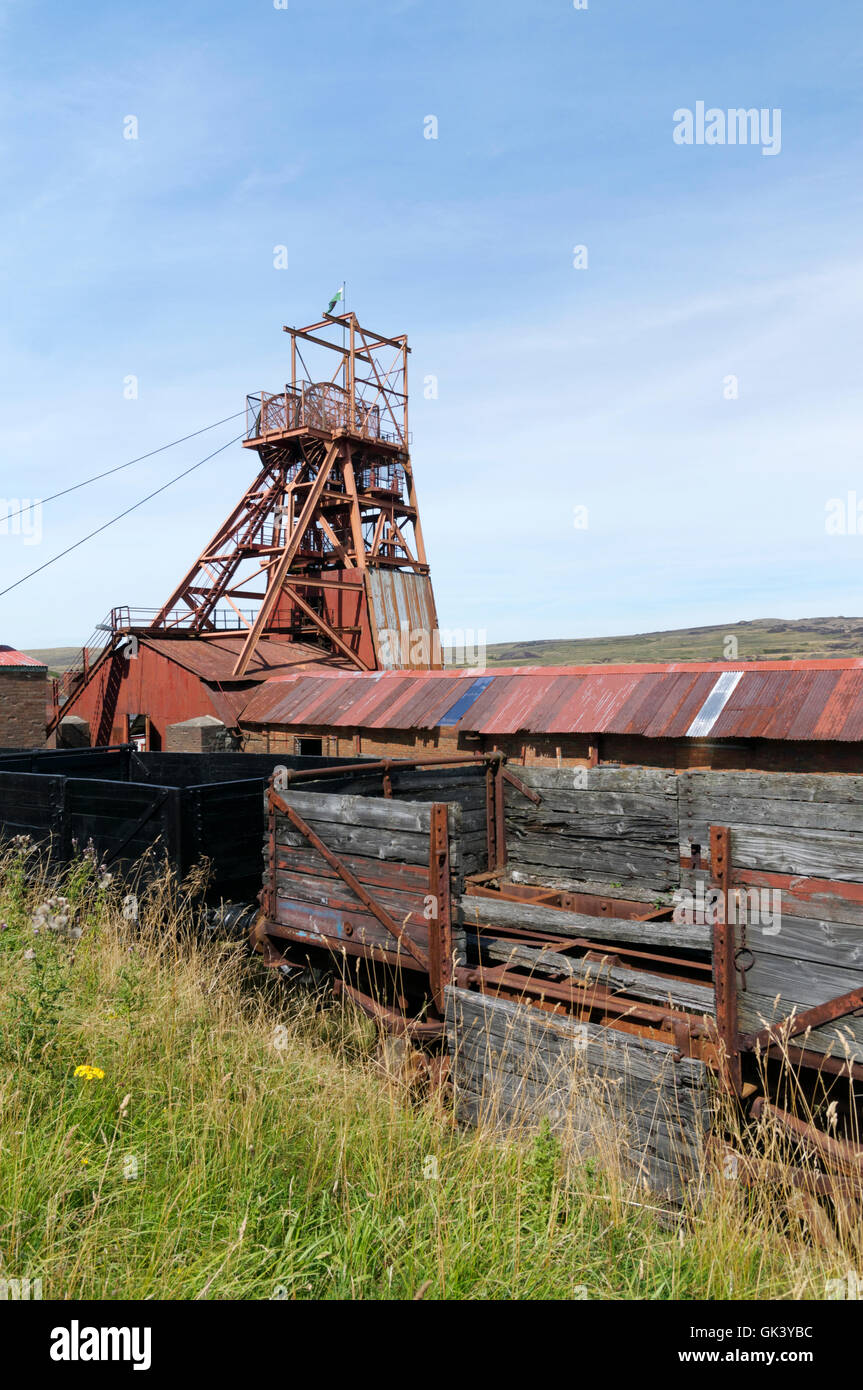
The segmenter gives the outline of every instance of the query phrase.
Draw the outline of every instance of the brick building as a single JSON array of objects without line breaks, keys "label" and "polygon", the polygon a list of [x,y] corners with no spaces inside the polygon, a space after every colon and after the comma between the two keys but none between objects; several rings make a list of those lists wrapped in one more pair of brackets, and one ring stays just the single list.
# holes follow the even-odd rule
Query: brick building
[{"label": "brick building", "polygon": [[0,649],[0,748],[26,748],[43,746],[45,741],[48,694],[47,667],[33,658],[4,644]]},{"label": "brick building", "polygon": [[493,668],[489,671],[300,672],[268,680],[246,696],[236,715],[246,750],[348,756],[358,755],[402,757],[500,749],[513,761],[538,766],[588,766],[615,763],[683,769],[688,767],[743,768],[783,771],[860,772],[863,767],[863,659],[613,665],[606,666]]}]

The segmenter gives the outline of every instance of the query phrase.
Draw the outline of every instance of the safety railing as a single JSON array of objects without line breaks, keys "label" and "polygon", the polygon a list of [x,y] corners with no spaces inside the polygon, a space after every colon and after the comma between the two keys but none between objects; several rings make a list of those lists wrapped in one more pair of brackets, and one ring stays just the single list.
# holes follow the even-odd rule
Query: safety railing
[{"label": "safety railing", "polygon": [[348,393],[342,387],[332,383],[304,383],[294,388],[287,386],[279,393],[260,392],[246,397],[246,440],[263,439],[301,429],[313,429],[334,433],[345,432],[369,439],[392,443],[405,447],[410,437],[404,439],[391,420],[383,421],[380,405],[357,399],[352,410]]}]

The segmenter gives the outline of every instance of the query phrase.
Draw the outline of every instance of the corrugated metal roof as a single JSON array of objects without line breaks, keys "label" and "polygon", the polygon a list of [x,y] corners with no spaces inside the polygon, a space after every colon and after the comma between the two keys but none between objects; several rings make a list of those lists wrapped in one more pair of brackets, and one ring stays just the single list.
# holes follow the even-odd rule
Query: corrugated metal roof
[{"label": "corrugated metal roof", "polygon": [[[232,672],[245,638],[242,634],[209,638],[166,638],[142,637],[140,643],[208,681],[231,681]],[[259,680],[281,675],[299,667],[310,669],[325,664],[338,670],[343,662],[320,648],[290,641],[264,637],[258,644],[243,680]]]},{"label": "corrugated metal roof", "polygon": [[39,668],[47,671],[46,664],[9,646],[0,645],[0,666],[8,668]]},{"label": "corrugated metal roof", "polygon": [[481,673],[476,670],[362,673],[330,670],[268,679],[244,704],[242,723],[402,730],[452,724],[458,729],[489,735],[610,733],[662,738],[690,737],[863,740],[863,658],[791,662],[691,663],[553,668],[497,668]]}]

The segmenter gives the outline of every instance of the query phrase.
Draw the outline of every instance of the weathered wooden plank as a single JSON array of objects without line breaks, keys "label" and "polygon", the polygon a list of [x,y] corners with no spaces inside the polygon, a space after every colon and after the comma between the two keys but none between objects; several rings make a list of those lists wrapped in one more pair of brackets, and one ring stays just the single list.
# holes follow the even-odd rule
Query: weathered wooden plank
[{"label": "weathered wooden plank", "polygon": [[[430,768],[426,770],[391,770],[391,781],[394,798],[419,801],[453,801],[475,808],[485,805],[485,769],[478,767]],[[376,799],[383,797],[383,776],[381,772],[371,773],[363,771],[363,762],[358,762],[355,771],[337,779],[329,777],[297,783],[296,788],[304,791],[327,794],[340,793],[363,795]]]},{"label": "weathered wooden plank", "polygon": [[[511,770],[522,782],[541,793],[546,789],[622,792],[627,791],[658,794],[673,797],[677,795],[677,773],[663,769],[609,765],[593,768],[547,768],[524,766],[514,763]],[[507,794],[518,791],[508,785]]]},{"label": "weathered wooden plank", "polygon": [[[362,856],[344,855],[341,861],[363,884],[398,887],[417,892],[424,891],[428,883],[428,865],[410,865]],[[319,877],[337,880],[338,876],[317,851],[308,846],[304,848],[286,848],[277,852],[276,860],[277,868],[284,868],[296,873],[308,872]]]},{"label": "weathered wooden plank", "polygon": [[[620,1087],[623,1076],[603,1085],[595,1076],[584,1082],[578,1073],[540,1079],[506,1067],[507,1053],[496,1056],[463,1057],[456,1105],[465,1091],[484,1101],[484,1123],[500,1124],[503,1119],[521,1129],[546,1112],[558,1130],[566,1131],[567,1140],[592,1138],[594,1150],[600,1142],[609,1158],[617,1151],[623,1132],[633,1153],[690,1170],[700,1162],[704,1143],[694,1106],[663,1115],[661,1124],[656,1121],[657,1090],[655,1077],[647,1095],[638,1095],[627,1086],[625,1095],[616,1094],[609,1103],[610,1084]],[[580,1086],[591,1092],[590,1103],[572,1104],[572,1094]],[[490,1087],[488,1077],[495,1077]]]},{"label": "weathered wooden plank", "polygon": [[[592,1068],[618,1089],[623,1083],[622,1077],[625,1070],[625,1084],[640,1096],[649,1094],[656,1085],[657,1075],[673,1050],[663,1043],[625,1033],[603,1025],[578,1022],[566,1015],[552,1014],[530,1005],[460,990],[469,994],[474,1003],[462,1013],[464,1021],[458,1035],[459,1046],[473,1057],[483,1056],[488,1049],[503,1060],[502,1065],[542,1079],[560,1079],[561,1067],[566,1080],[570,1080],[580,1067],[584,1056]],[[679,1104],[684,1110],[693,1104],[692,1096],[700,1091],[704,1078],[698,1063],[695,1069],[679,1073]],[[513,1017],[497,1008],[506,1003],[512,1009],[527,1011],[529,1018]],[[648,1043],[648,1047],[625,1047],[630,1040],[635,1044]],[[557,1027],[558,1023],[567,1025],[562,1032]]]},{"label": "weathered wooden plank", "polygon": [[645,948],[660,946],[675,950],[709,951],[712,939],[711,928],[707,925],[666,922],[642,922],[576,913],[514,900],[463,896],[460,902],[460,916],[465,924],[481,923],[569,937],[583,937],[604,942],[627,943]]},{"label": "weathered wooden plank", "polygon": [[[779,903],[782,919],[797,917],[810,921],[863,926],[863,884],[809,876],[771,873],[762,870],[737,867],[732,864],[732,885],[741,892],[766,891],[771,895],[769,901]],[[694,894],[700,882],[707,889],[712,880],[708,868],[692,869],[682,868],[680,888]]]},{"label": "weathered wooden plank", "polygon": [[[673,1047],[597,1024],[579,1023],[564,1015],[554,1015],[526,1004],[455,989],[456,995],[468,994],[470,999],[447,1001],[447,1024],[451,1050],[457,1061],[462,1056],[496,1070],[527,1076],[544,1084],[569,1085],[580,1075],[591,1077],[618,1096],[625,1093],[632,1108],[646,1108],[650,1114],[657,1110],[657,1086],[666,1075],[673,1080],[674,1100],[672,1114],[685,1120],[699,1111],[705,1089],[709,1087],[705,1064],[686,1057],[675,1062]],[[558,1031],[557,1024],[567,1025],[566,1031]]]},{"label": "weathered wooden plank", "polygon": [[611,837],[599,841],[572,833],[567,834],[514,829],[508,832],[508,848],[513,857],[536,862],[563,863],[568,866],[589,861],[614,863],[636,862],[650,866],[657,864],[677,864],[676,843],[634,837],[626,838]]},{"label": "weathered wooden plank", "polygon": [[758,955],[788,957],[799,963],[816,962],[845,969],[863,971],[863,926],[858,923],[835,922],[791,915],[786,913],[784,900],[775,922],[762,921],[746,923],[746,938],[749,949]]},{"label": "weathered wooden plank", "polygon": [[298,791],[293,789],[284,793],[283,798],[308,823],[332,823],[397,831],[409,831],[429,836],[432,810],[428,804],[406,802],[393,799]]},{"label": "weathered wooden plank", "polygon": [[782,917],[795,916],[819,921],[863,925],[863,885],[811,877],[772,874],[763,871],[735,868],[732,864],[732,884],[748,892],[753,888],[774,890],[779,894]]},{"label": "weathered wooden plank", "polygon": [[[282,927],[290,938],[299,937],[307,944],[337,950],[341,942],[357,945],[375,946],[407,965],[416,964],[410,954],[386,928],[371,914],[360,911],[349,911],[280,898],[277,902],[276,918],[269,921],[267,930],[270,935],[278,937]],[[409,933],[411,940],[425,950],[428,945],[428,924],[424,922],[411,925]]]},{"label": "weathered wooden plank", "polygon": [[[809,1008],[863,987],[863,970],[844,963],[836,965],[809,959],[804,961],[793,957],[764,952],[754,933],[747,931],[747,943],[755,958],[746,975],[746,989],[772,998],[779,994]],[[860,1019],[861,1033],[863,1037],[863,1019]]]},{"label": "weathered wooden plank", "polygon": [[[462,1084],[456,1097],[455,1112],[458,1122],[466,1126],[522,1131],[526,1123],[538,1124],[539,1103],[531,1102],[526,1116],[524,1104],[518,1101],[509,1107],[495,1100],[491,1105],[487,1096]],[[633,1184],[634,1191],[644,1188],[656,1195],[678,1202],[685,1187],[697,1180],[697,1170],[681,1172],[681,1163],[667,1163],[643,1150],[639,1153],[635,1146],[630,1146],[621,1156],[625,1175]],[[586,1158],[596,1153],[598,1145],[596,1132],[576,1128],[571,1118],[565,1119],[566,1096],[561,1095],[559,1099],[553,1094],[544,1107],[556,1129],[566,1128],[567,1147],[575,1157]],[[611,1157],[611,1144],[601,1143],[605,1158]]]},{"label": "weathered wooden plank", "polygon": [[516,789],[506,784],[505,803],[507,818],[551,816],[562,813],[589,818],[596,815],[613,816],[644,816],[659,824],[676,825],[676,798],[655,791],[639,792],[608,790],[599,791],[568,789],[543,789],[541,803],[537,806]]},{"label": "weathered wooden plank", "polygon": [[863,844],[859,835],[829,830],[778,829],[774,832],[732,826],[732,857],[735,867],[859,882],[863,882]]},{"label": "weathered wooden plank", "polygon": [[[629,1078],[619,1076],[612,1082],[579,1071],[541,1079],[506,1067],[506,1052],[500,1056],[462,1057],[460,1096],[462,1088],[485,1100],[484,1123],[499,1123],[503,1117],[521,1128],[546,1111],[558,1130],[565,1130],[568,1139],[590,1137],[605,1148],[607,1158],[615,1153],[624,1133],[633,1151],[644,1157],[655,1157],[670,1165],[681,1165],[689,1170],[701,1160],[704,1142],[694,1107],[663,1115],[661,1124],[656,1122],[657,1092],[655,1077],[648,1094],[635,1094],[628,1085],[623,1096],[618,1087]],[[572,1096],[580,1087],[591,1095],[573,1105]],[[610,1097],[612,1084],[619,1093]],[[491,1088],[488,1081],[490,1075],[495,1077]]]},{"label": "weathered wooden plank", "polygon": [[[412,864],[428,864],[429,848],[428,838],[415,834],[360,828],[349,825],[337,825],[333,823],[308,822],[311,828],[334,854],[339,855],[345,852]],[[289,823],[280,817],[277,824],[276,835],[278,846],[304,848],[309,843],[300,832],[286,827]],[[458,842],[453,842],[453,859],[459,863]]]},{"label": "weathered wooden plank", "polygon": [[755,827],[785,827],[863,833],[863,802],[845,802],[795,801],[790,799],[731,796],[714,796],[707,798],[680,798],[680,840],[697,838],[703,828],[716,824]]},{"label": "weathered wooden plank", "polygon": [[[366,910],[362,901],[341,879],[319,878],[308,873],[296,874],[287,871],[279,871],[276,876],[277,895],[281,898],[317,903],[340,910]],[[391,887],[364,884],[379,905],[398,923],[402,924],[405,918],[422,919],[425,893],[407,893]]]},{"label": "weathered wooden plank", "polygon": [[843,803],[863,801],[863,775],[802,773],[763,773],[747,771],[717,771],[692,769],[678,775],[680,798],[712,796],[725,798],[737,795],[749,798],[788,799],[795,801],[809,801]]},{"label": "weathered wooden plank", "polygon": [[574,881],[594,880],[621,885],[630,882],[662,891],[677,885],[679,878],[679,859],[676,854],[633,848],[631,843],[555,841],[552,837],[532,837],[529,842],[508,842],[508,866],[510,873],[529,873],[544,881],[552,875]]},{"label": "weathered wooden plank", "polygon": [[625,813],[598,811],[547,811],[540,807],[538,812],[508,817],[508,828],[513,835],[535,833],[555,836],[578,842],[585,840],[638,840],[649,846],[666,846],[670,853],[678,844],[678,829],[676,820],[659,821],[649,813]]},{"label": "weathered wooden plank", "polygon": [[[613,1087],[617,1094],[625,1087],[628,1111],[637,1116],[640,1111],[651,1118],[656,1109],[657,1075],[663,1064],[652,1057],[643,1075],[637,1074],[629,1057],[623,1071],[618,1064],[620,1060],[615,1050],[613,1064],[604,1047],[602,1058],[591,1060],[589,1041],[590,1035],[586,1033],[587,1064],[569,1041],[514,1029],[510,1023],[503,1029],[495,1029],[485,1011],[476,1027],[463,1025],[456,1036],[462,1077],[480,1089],[483,1078],[492,1073],[495,1085],[519,1078],[540,1089],[575,1085],[580,1075],[591,1075],[605,1087]],[[696,1118],[701,1104],[701,1090],[683,1079],[676,1091],[673,1119],[685,1133],[688,1122]],[[602,1031],[620,1035],[605,1027]]]},{"label": "weathered wooden plank", "polygon": [[[561,1079],[561,1068],[570,1081],[582,1066],[583,1057],[615,1087],[623,1085],[620,1061],[626,1060],[625,1085],[636,1097],[649,1097],[656,1086],[658,1062],[663,1063],[669,1049],[667,1044],[595,1023],[582,1023],[565,1014],[552,1014],[529,1003],[501,1000],[496,995],[471,993],[474,999],[489,1000],[494,1004],[507,1001],[514,1007],[527,1010],[531,1017],[515,1026],[511,1017],[483,1005],[465,1016],[470,1026],[464,1025],[459,1034],[459,1044],[474,1060],[490,1054],[500,1058],[503,1066],[538,1080]],[[701,1073],[696,1071],[680,1077],[679,1101],[683,1112],[689,1113],[701,1083]],[[624,1056],[621,1040],[631,1039],[638,1041],[650,1041],[660,1052],[628,1049]],[[571,1034],[548,1031],[546,1020],[558,1019],[574,1028]]]},{"label": "weathered wooden plank", "polygon": [[608,965],[596,960],[590,961],[567,956],[554,950],[532,947],[513,941],[488,939],[483,943],[491,960],[526,968],[546,976],[565,976],[584,983],[600,985],[613,993],[618,991],[640,999],[680,1008],[700,1014],[712,1015],[716,1010],[713,988],[688,981],[668,978],[643,970]]},{"label": "weathered wooden plank", "polygon": [[457,1102],[470,1117],[494,1123],[518,1123],[547,1114],[556,1131],[577,1136],[589,1146],[616,1154],[627,1172],[679,1197],[697,1169],[712,1115],[711,1083],[705,1064],[686,1058],[674,1063],[673,1049],[658,1043],[506,1001],[457,989],[447,989],[447,1027]]}]

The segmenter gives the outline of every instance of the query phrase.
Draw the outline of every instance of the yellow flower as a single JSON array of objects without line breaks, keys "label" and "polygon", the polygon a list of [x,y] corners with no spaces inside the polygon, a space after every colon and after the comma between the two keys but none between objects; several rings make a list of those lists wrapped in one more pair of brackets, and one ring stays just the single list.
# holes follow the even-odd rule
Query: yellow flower
[{"label": "yellow flower", "polygon": [[89,1164],[89,1159],[85,1157],[81,1159],[82,1166],[83,1165],[85,1165]]},{"label": "yellow flower", "polygon": [[103,1070],[98,1067],[86,1064],[75,1067],[74,1076],[87,1080],[99,1079],[103,1079],[105,1074]]}]

